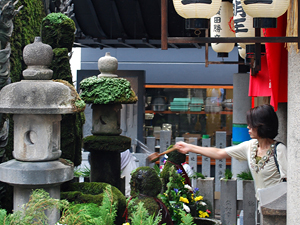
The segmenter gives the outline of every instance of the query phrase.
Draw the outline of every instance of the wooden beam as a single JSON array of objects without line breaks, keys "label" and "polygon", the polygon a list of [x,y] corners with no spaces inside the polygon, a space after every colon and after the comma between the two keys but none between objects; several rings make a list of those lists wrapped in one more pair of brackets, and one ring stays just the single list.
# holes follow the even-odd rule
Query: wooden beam
[{"label": "wooden beam", "polygon": [[161,49],[163,50],[167,50],[168,48],[168,24],[167,17],[168,9],[167,11],[168,5],[167,0],[161,0]]},{"label": "wooden beam", "polygon": [[168,37],[167,42],[168,40],[168,43],[179,44],[183,44],[204,43],[262,43],[266,42],[273,43],[297,42],[298,42],[298,37],[222,37],[218,38],[206,37]]}]

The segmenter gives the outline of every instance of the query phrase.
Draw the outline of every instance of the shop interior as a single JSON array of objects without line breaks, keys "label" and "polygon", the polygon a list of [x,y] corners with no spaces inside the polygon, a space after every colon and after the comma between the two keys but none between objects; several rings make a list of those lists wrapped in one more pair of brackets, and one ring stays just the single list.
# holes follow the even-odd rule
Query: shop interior
[{"label": "shop interior", "polygon": [[154,136],[156,139],[157,145],[159,145],[159,140],[160,130],[172,130],[172,144],[175,143],[175,137],[182,137],[186,138],[196,137],[198,141],[198,145],[201,145],[202,137],[211,138],[212,144],[214,143],[215,131],[226,131],[227,137],[227,146],[231,145],[232,131],[232,119],[233,97],[233,86],[215,86],[193,85],[145,85],[145,112],[144,137]]}]

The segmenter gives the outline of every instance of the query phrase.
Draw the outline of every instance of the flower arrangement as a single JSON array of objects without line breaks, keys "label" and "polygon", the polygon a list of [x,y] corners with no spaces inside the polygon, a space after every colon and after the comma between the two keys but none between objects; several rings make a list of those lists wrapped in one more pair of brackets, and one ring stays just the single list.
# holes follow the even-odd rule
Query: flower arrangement
[{"label": "flower arrangement", "polygon": [[167,184],[167,189],[163,194],[159,194],[159,197],[164,204],[165,204],[169,211],[172,217],[174,224],[181,224],[181,212],[183,209],[186,213],[190,213],[192,216],[204,218],[209,217],[209,212],[207,204],[203,200],[203,196],[199,195],[199,188],[192,189],[188,184],[184,184],[185,179],[181,175],[182,171],[179,169],[177,170],[172,166],[169,171],[170,175],[169,181]]}]

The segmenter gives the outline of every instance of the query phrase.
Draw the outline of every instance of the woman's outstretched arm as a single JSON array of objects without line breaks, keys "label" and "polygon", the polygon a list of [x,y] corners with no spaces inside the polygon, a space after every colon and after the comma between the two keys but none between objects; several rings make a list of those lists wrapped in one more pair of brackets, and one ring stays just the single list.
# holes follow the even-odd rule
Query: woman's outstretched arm
[{"label": "woman's outstretched arm", "polygon": [[177,142],[174,147],[176,147],[178,151],[184,154],[189,153],[187,152],[192,152],[203,155],[207,157],[215,159],[219,159],[230,158],[230,156],[226,153],[225,149],[223,149],[212,147],[203,147],[190,144],[183,142]]}]

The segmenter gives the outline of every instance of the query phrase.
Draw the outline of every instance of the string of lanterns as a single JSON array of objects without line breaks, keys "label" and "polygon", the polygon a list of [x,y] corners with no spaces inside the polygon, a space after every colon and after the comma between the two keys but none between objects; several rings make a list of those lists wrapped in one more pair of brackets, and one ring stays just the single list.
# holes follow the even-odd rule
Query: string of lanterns
[{"label": "string of lanterns", "polygon": [[[177,13],[182,17],[186,19],[186,24],[190,29],[192,28],[197,30],[202,29],[208,29],[208,25],[210,20],[210,37],[255,37],[255,28],[276,28],[277,24],[277,18],[285,13],[289,5],[289,0],[173,0],[174,7]],[[214,51],[217,52],[219,57],[227,57],[229,52],[233,50],[235,43],[212,43],[211,46]],[[239,53],[242,58],[246,58],[246,64],[248,59],[253,55],[254,43],[237,43]],[[262,42],[262,54],[264,51],[264,45]]]}]

